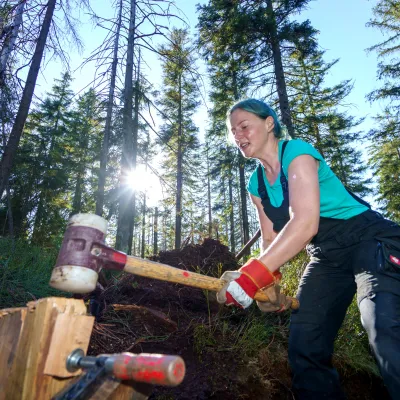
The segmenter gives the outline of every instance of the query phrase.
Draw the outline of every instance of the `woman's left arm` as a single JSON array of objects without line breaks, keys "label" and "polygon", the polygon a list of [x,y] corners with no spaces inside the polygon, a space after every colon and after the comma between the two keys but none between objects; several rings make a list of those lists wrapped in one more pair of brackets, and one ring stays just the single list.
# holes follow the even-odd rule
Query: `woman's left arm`
[{"label": "woman's left arm", "polygon": [[270,245],[258,258],[272,272],[276,270],[299,253],[311,240],[316,235],[319,226],[320,206],[320,196],[318,174],[318,161],[311,156],[307,155],[302,155],[297,157],[290,163],[288,171],[289,196],[290,210],[290,220],[281,231]]}]

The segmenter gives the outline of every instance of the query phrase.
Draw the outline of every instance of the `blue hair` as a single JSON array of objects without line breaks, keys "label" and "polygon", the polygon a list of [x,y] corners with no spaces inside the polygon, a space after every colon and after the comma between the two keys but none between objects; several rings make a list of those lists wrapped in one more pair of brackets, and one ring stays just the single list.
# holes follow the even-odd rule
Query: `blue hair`
[{"label": "blue hair", "polygon": [[274,119],[274,134],[276,138],[280,138],[284,135],[281,123],[280,122],[275,111],[269,106],[265,102],[252,98],[246,99],[238,102],[231,107],[228,112],[228,117],[237,109],[241,109],[248,112],[252,113],[256,115],[260,118],[265,120],[270,116]]}]

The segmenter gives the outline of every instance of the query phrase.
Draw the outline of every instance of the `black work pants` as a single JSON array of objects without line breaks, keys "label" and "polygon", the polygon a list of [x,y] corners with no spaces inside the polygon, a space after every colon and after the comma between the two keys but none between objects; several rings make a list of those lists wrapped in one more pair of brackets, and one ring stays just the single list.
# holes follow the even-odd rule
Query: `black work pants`
[{"label": "black work pants", "polygon": [[363,240],[363,233],[375,225],[374,219],[380,217],[369,211],[358,216],[334,225],[320,235],[328,240],[310,246],[311,260],[302,277],[297,296],[300,302],[300,309],[292,313],[289,342],[289,359],[293,374],[293,389],[298,400],[344,399],[345,397],[340,387],[338,374],[331,364],[335,338],[345,316],[347,309],[356,293],[361,316],[362,323],[368,334],[370,344],[376,357],[384,382],[394,400],[400,394],[400,274],[386,274],[377,271],[377,241],[373,239]]}]

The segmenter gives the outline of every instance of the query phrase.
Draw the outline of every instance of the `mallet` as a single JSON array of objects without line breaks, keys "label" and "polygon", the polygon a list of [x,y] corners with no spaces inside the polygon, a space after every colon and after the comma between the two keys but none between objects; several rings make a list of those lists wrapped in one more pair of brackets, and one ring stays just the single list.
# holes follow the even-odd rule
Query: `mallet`
[{"label": "mallet", "polygon": [[[107,221],[102,217],[92,214],[75,214],[69,221],[57,260],[50,279],[50,286],[60,290],[75,293],[89,293],[95,289],[99,272],[102,268],[118,270],[145,277],[182,284],[189,286],[217,292],[222,288],[225,282],[219,279],[184,270],[159,263],[128,255],[115,250],[105,244],[105,237],[107,229]],[[264,292],[260,291],[256,293],[255,299],[259,301],[270,301]],[[299,305],[298,299],[292,298],[292,309],[297,309]]]}]

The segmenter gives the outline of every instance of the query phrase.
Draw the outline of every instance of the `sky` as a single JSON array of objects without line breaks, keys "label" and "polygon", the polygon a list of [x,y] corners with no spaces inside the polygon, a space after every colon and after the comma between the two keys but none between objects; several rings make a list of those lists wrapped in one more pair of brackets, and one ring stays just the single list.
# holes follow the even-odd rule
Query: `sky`
[{"label": "sky", "polygon": [[[334,85],[349,78],[355,86],[346,100],[348,104],[346,108],[350,115],[366,118],[359,130],[367,131],[373,127],[373,118],[383,107],[377,103],[370,104],[365,97],[371,91],[382,85],[376,78],[378,61],[375,52],[368,54],[365,49],[383,40],[383,34],[379,31],[365,26],[372,16],[372,9],[376,4],[378,0],[314,0],[309,3],[308,8],[297,17],[298,21],[309,19],[313,27],[319,31],[318,39],[319,45],[325,52],[325,61],[340,60],[332,69],[326,79],[326,86]],[[75,70],[82,61],[103,40],[99,29],[94,29],[86,15],[81,13],[79,17],[81,22],[80,33],[85,45],[85,51],[81,54],[71,51],[71,69]],[[59,62],[52,61],[47,63],[39,78],[35,94],[41,98],[46,91],[51,91],[54,78],[59,78],[64,69]],[[182,10],[184,18],[188,21],[194,35],[197,22],[196,4],[206,4],[207,0],[176,0],[177,6]],[[88,82],[88,77],[92,76],[94,72],[93,66],[88,66],[81,70],[74,71],[72,89],[76,92],[82,89]],[[150,62],[152,69],[147,71],[147,78],[159,86],[161,73],[160,64],[155,55]],[[194,121],[200,129],[201,138],[206,127],[204,123],[207,119],[206,108],[212,106],[208,103],[201,107],[199,111],[194,117]],[[93,4],[99,14],[106,17],[114,14],[109,0],[97,0]],[[367,158],[365,150],[363,158]]]}]

